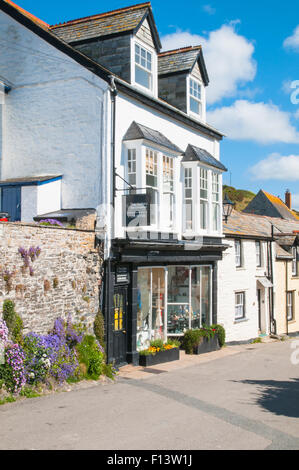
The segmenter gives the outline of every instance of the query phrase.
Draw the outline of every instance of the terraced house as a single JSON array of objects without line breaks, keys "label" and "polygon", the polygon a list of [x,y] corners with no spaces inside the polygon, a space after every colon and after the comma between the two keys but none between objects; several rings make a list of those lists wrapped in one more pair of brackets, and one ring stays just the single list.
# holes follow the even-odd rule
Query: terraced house
[{"label": "terraced house", "polygon": [[220,145],[223,135],[206,122],[206,89],[209,79],[201,46],[161,52],[161,44],[150,3],[144,3],[114,11],[51,26],[32,16],[8,0],[3,0],[0,5],[0,36],[7,46],[2,51],[0,59],[2,107],[1,164],[2,210],[10,212],[12,220],[32,221],[36,217],[63,217],[66,213],[93,209],[97,212],[96,231],[99,242],[104,244],[105,261],[102,306],[106,323],[108,361],[137,363],[139,350],[146,348],[152,338],[183,335],[184,329],[217,322],[217,265],[225,248],[222,242],[222,173],[227,170],[220,160]]}]

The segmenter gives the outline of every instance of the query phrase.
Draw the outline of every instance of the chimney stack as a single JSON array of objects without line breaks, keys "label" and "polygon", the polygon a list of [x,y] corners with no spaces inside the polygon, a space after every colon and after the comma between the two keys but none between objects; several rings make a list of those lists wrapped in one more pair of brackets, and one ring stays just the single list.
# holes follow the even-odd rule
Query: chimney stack
[{"label": "chimney stack", "polygon": [[285,193],[285,203],[288,208],[291,209],[291,194],[288,188]]}]

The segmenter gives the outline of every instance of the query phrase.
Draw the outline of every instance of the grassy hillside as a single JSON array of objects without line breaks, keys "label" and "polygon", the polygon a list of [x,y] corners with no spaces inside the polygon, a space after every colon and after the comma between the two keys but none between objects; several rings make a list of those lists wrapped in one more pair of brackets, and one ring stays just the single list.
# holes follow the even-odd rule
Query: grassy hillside
[{"label": "grassy hillside", "polygon": [[235,203],[235,209],[239,211],[242,211],[255,196],[253,192],[245,190],[235,188],[230,186],[224,185],[223,188],[223,194],[227,193],[228,196],[231,201]]}]

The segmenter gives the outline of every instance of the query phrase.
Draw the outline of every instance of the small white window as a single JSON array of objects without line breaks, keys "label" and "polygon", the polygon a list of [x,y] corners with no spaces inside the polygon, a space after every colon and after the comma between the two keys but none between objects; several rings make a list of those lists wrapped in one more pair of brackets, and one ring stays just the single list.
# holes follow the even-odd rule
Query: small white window
[{"label": "small white window", "polygon": [[189,100],[190,111],[196,114],[201,115],[202,113],[201,90],[201,84],[197,81],[191,78],[190,77],[189,96]]},{"label": "small white window", "polygon": [[235,293],[235,318],[236,320],[240,319],[245,318],[245,292],[237,292],[239,293]]},{"label": "small white window", "polygon": [[287,317],[288,321],[294,320],[293,319],[293,311],[294,313],[293,304],[293,300],[294,298],[293,293],[294,292],[290,291],[288,292],[287,293]]},{"label": "small white window", "polygon": [[135,82],[152,91],[153,85],[153,77],[152,72],[153,68],[152,59],[152,53],[148,51],[141,46],[135,43]]},{"label": "small white window", "polygon": [[235,261],[236,267],[241,267],[242,263],[241,243],[241,241],[239,240],[235,240]]},{"label": "small white window", "polygon": [[261,247],[261,243],[260,241],[256,241],[255,243],[256,251],[256,265],[257,267],[261,267],[262,265]]},{"label": "small white window", "polygon": [[293,276],[297,276],[297,249],[296,247],[292,247],[292,274]]}]

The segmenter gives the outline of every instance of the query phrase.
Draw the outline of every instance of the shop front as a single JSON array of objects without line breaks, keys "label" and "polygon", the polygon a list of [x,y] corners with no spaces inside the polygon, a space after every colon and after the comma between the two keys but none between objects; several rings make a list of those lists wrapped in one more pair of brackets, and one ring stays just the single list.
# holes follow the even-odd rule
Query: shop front
[{"label": "shop front", "polygon": [[217,262],[221,259],[224,248],[220,239],[208,240],[198,248],[195,243],[176,242],[170,243],[156,243],[154,251],[152,244],[134,243],[128,241],[119,243],[114,246],[114,257],[108,262],[105,275],[106,291],[105,313],[107,329],[107,354],[108,360],[119,364],[129,363],[138,364],[139,351],[148,348],[151,340],[160,338],[166,341],[170,337],[181,338],[187,329],[197,328],[217,322]]}]

